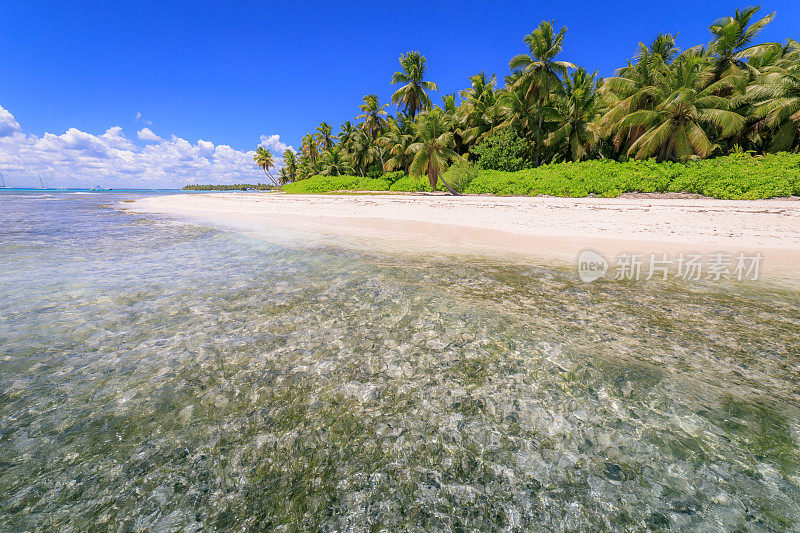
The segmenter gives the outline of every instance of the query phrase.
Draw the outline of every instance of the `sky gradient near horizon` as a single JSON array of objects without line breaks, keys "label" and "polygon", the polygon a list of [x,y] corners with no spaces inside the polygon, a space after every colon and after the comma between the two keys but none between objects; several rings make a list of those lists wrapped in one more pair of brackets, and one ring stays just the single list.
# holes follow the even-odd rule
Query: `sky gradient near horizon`
[{"label": "sky gradient near horizon", "polygon": [[[708,24],[750,3],[725,1],[691,2],[680,0],[655,13],[643,2],[474,2],[444,3],[415,1],[398,4],[379,2],[256,2],[220,3],[0,2],[0,169],[12,186],[34,185],[38,173],[46,173],[52,186],[179,186],[189,182],[267,181],[253,164],[251,151],[261,143],[277,151],[299,144],[300,137],[324,120],[337,127],[355,116],[364,94],[377,93],[381,102],[387,102],[395,88],[388,83],[402,52],[419,49],[428,58],[428,77],[442,89],[432,100],[467,87],[469,76],[483,70],[504,77],[511,57],[526,50],[521,39],[544,18],[569,27],[563,57],[607,77],[635,53],[637,42],[650,40],[659,32],[679,32],[678,45],[684,48],[709,41]],[[777,12],[775,21],[762,33],[761,41],[800,39],[800,1],[764,1],[762,13]]]}]

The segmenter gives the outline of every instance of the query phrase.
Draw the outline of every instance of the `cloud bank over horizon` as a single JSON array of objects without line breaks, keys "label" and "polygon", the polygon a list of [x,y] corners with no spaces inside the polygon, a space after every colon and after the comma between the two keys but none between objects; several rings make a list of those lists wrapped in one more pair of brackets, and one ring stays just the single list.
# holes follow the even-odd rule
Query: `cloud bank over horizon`
[{"label": "cloud bank over horizon", "polygon": [[[264,173],[253,164],[254,151],[240,151],[223,144],[219,145],[200,139],[194,144],[180,137],[161,138],[151,127],[144,127],[137,132],[135,140],[128,139],[120,126],[112,126],[99,136],[73,128],[60,135],[45,133],[40,136],[25,133],[11,112],[0,106],[0,168],[8,185],[20,187],[38,185],[38,175],[42,175],[50,187],[82,188],[99,185],[110,188],[176,188],[195,183],[209,184],[270,182]],[[276,172],[283,164],[281,153],[291,147],[282,142],[279,135],[261,135],[260,144],[275,151]]]}]

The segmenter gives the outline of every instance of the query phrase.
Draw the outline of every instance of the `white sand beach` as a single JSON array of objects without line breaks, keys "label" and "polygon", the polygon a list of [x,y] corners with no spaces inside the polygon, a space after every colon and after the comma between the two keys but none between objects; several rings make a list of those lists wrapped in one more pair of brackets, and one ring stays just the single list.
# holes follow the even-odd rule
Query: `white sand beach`
[{"label": "white sand beach", "polygon": [[621,253],[758,252],[763,253],[765,269],[795,278],[800,276],[800,201],[789,199],[746,201],[726,201],[701,198],[582,198],[415,195],[294,195],[275,193],[210,193],[161,196],[141,199],[125,207],[137,212],[154,212],[197,217],[223,223],[247,224],[256,227],[261,224],[369,239],[388,239],[395,243],[415,243],[428,248],[510,253],[573,261],[579,251],[590,248],[608,255]]}]

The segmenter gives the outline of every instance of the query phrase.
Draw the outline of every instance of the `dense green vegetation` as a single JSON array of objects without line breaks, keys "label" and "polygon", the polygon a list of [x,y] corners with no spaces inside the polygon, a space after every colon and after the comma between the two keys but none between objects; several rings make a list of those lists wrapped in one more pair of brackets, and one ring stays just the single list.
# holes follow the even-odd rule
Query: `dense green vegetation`
[{"label": "dense green vegetation", "polygon": [[[313,179],[314,183],[286,187],[289,192],[315,192],[358,188],[367,191],[367,185],[342,176],[378,179],[371,186],[381,190],[418,190],[427,187],[501,194],[616,194],[630,190],[684,190],[722,197],[751,197],[795,192],[793,159],[783,156],[759,160],[744,156],[717,163],[699,165],[694,162],[744,153],[760,156],[800,150],[800,44],[796,41],[757,43],[757,36],[775,15],[760,16],[758,8],[745,8],[710,24],[711,42],[682,50],[676,44],[677,34],[658,34],[649,44],[639,43],[634,57],[612,77],[604,79],[560,57],[568,31],[545,20],[523,39],[527,52],[511,58],[502,88],[495,74],[479,73],[470,77],[470,88],[441,97],[441,106],[435,106],[430,95],[439,87],[426,78],[427,59],[417,51],[400,55],[400,68],[389,81],[400,86],[391,99],[395,115],[373,94],[365,95],[354,124],[346,120],[337,136],[326,121],[303,138],[299,154],[287,149],[277,179],[282,184]],[[481,171],[469,186],[451,187],[446,171],[451,165],[475,164]],[[255,162],[267,172],[275,165],[270,152],[260,146]],[[397,170],[416,178],[387,180],[382,174]],[[557,163],[603,161],[576,167]],[[659,162],[637,164],[630,161]]]},{"label": "dense green vegetation", "polygon": [[[451,186],[460,192],[475,194],[516,195],[546,195],[576,197],[592,195],[614,197],[627,192],[688,192],[724,199],[753,199],[800,195],[800,154],[777,153],[758,156],[739,154],[688,163],[665,162],[659,163],[653,160],[620,162],[609,160],[557,163],[550,163],[514,172],[491,170],[480,170],[468,164],[454,165],[443,176]],[[363,178],[359,176],[317,176],[285,185],[284,190],[293,193],[321,193],[339,191],[432,191],[429,182],[420,178],[393,173],[381,178]]]},{"label": "dense green vegetation", "polygon": [[206,191],[229,191],[240,190],[242,191],[250,189],[261,190],[273,190],[279,188],[275,185],[258,183],[259,184],[247,184],[243,183],[241,184],[217,184],[211,185],[207,184],[203,185],[204,184],[187,185],[183,187],[183,190]]}]

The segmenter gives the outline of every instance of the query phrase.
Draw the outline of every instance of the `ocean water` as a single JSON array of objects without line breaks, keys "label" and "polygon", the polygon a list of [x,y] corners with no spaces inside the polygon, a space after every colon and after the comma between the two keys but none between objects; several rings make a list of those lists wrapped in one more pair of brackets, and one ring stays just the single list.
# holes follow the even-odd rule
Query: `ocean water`
[{"label": "ocean water", "polygon": [[168,217],[121,212],[115,205],[145,193],[12,192],[0,192],[0,530],[90,531],[313,530],[519,531],[674,530],[697,531],[797,531],[800,518],[800,291],[781,283],[579,282],[571,269],[494,258],[406,253],[275,229],[253,233]]}]

